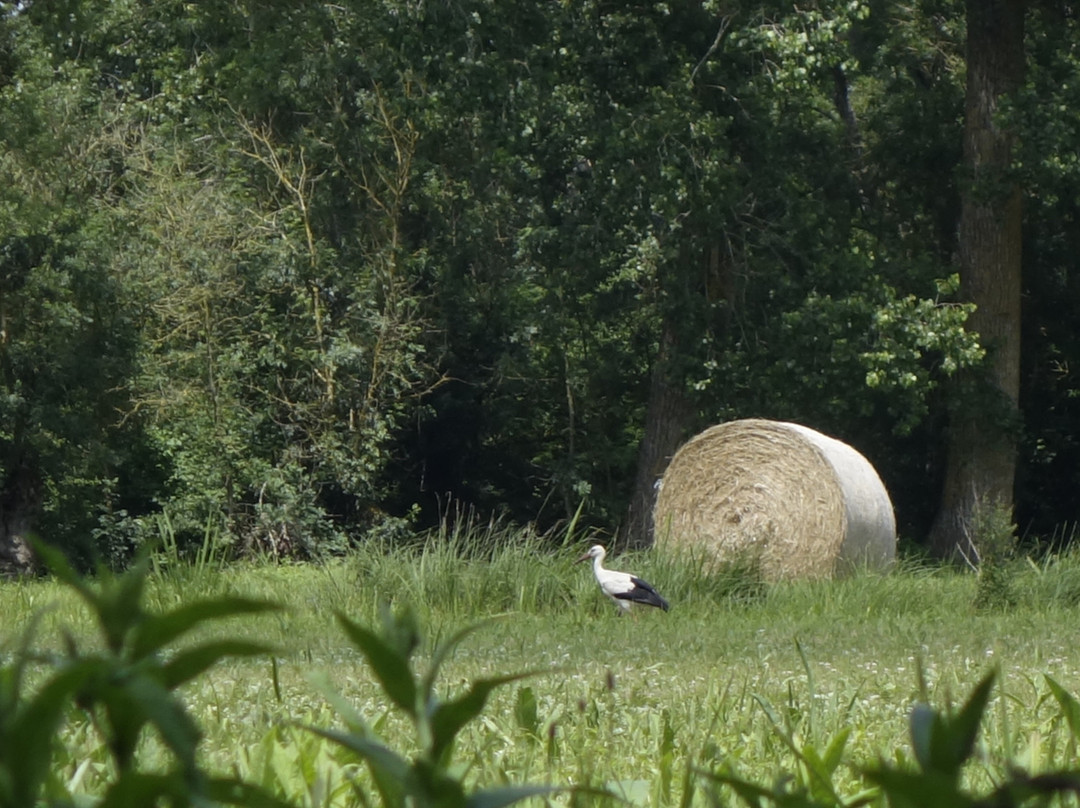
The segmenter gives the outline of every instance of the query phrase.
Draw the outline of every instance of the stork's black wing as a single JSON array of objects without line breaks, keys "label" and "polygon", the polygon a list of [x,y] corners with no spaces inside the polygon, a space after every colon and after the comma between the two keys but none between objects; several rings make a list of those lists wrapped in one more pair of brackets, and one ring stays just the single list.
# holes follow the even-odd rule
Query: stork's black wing
[{"label": "stork's black wing", "polygon": [[649,583],[634,576],[630,576],[634,587],[626,592],[615,594],[615,598],[658,607],[665,611],[669,610],[669,604]]}]

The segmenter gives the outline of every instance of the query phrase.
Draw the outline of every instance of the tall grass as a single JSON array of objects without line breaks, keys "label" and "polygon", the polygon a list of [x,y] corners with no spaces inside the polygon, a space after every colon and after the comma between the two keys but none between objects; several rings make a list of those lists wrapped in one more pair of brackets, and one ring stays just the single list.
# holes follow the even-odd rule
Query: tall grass
[{"label": "tall grass", "polygon": [[[274,656],[224,662],[181,692],[205,734],[201,757],[211,770],[251,779],[301,805],[353,805],[352,778],[366,778],[344,753],[298,729],[298,723],[329,727],[337,720],[323,693],[331,687],[372,722],[387,742],[410,749],[410,728],[394,716],[362,657],[333,624],[336,611],[364,625],[378,622],[382,604],[411,605],[429,633],[417,659],[422,669],[435,642],[478,618],[497,618],[463,640],[444,667],[443,697],[459,692],[468,681],[510,671],[538,669],[547,673],[492,694],[486,713],[462,731],[459,743],[463,778],[474,785],[529,782],[602,785],[644,806],[706,800],[706,786],[694,771],[729,771],[765,784],[804,765],[794,749],[825,749],[843,734],[843,757],[832,776],[838,791],[854,795],[866,786],[863,769],[910,748],[908,716],[914,702],[958,703],[990,669],[1000,672],[979,738],[978,757],[964,772],[970,784],[989,784],[1017,763],[1035,772],[1076,763],[1077,746],[1044,674],[1071,692],[1080,691],[1080,649],[1068,631],[1080,612],[1080,559],[1064,554],[1014,562],[1015,606],[990,612],[977,610],[975,575],[908,562],[889,575],[865,573],[845,580],[766,585],[751,570],[735,568],[705,577],[692,559],[672,559],[648,552],[617,555],[609,564],[644,576],[673,604],[670,613],[648,610],[620,619],[577,557],[594,536],[578,536],[572,528],[548,535],[466,520],[408,544],[368,544],[341,558],[308,564],[206,564],[197,571],[165,563],[147,584],[147,608],[162,612],[195,597],[240,596],[284,603],[285,609],[253,621],[223,620],[194,632],[192,643],[233,636],[272,645]],[[0,629],[6,640],[48,603],[35,643],[43,649],[63,649],[63,630],[82,638],[90,626],[73,598],[49,581],[21,581],[0,585],[0,613],[12,616]],[[100,789],[108,765],[86,723],[69,723],[63,776],[91,794]],[[150,760],[165,753],[151,736],[140,750]]]}]

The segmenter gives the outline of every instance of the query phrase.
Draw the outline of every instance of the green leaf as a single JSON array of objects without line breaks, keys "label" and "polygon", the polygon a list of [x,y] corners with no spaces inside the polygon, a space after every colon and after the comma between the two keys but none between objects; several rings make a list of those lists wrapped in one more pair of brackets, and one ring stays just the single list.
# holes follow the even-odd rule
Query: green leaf
[{"label": "green leaf", "polygon": [[909,720],[909,728],[914,754],[918,763],[923,771],[930,771],[935,768],[933,747],[935,737],[940,730],[936,728],[940,725],[941,720],[937,712],[927,704],[919,703],[914,706],[911,712]]},{"label": "green leaf", "polygon": [[106,632],[112,639],[110,646],[115,650],[119,649],[124,638],[129,632],[145,619],[142,601],[148,570],[148,560],[142,556],[121,575],[115,578],[107,577],[103,579],[101,594],[102,603],[106,608]]},{"label": "green leaf", "polygon": [[[20,633],[17,647],[9,664],[0,667],[0,715],[14,715],[21,697],[25,671],[29,662],[34,638],[38,636],[38,628],[44,615],[44,611],[38,610],[31,615],[26,625]],[[0,651],[6,650],[6,643],[0,646]]]},{"label": "green leaf", "polygon": [[823,761],[824,768],[830,776],[836,771],[842,761],[847,742],[851,734],[852,730],[850,726],[842,729],[832,738],[826,750]]},{"label": "green leaf", "polygon": [[147,570],[145,559],[141,559],[121,575],[117,576],[105,569],[99,573],[99,587],[94,608],[108,648],[114,653],[120,654],[128,638],[147,617],[141,603],[144,591]]},{"label": "green leaf", "polygon": [[197,677],[225,657],[257,656],[269,653],[272,649],[263,644],[234,640],[223,640],[204,644],[178,653],[160,668],[162,684],[170,690]]},{"label": "green leaf", "polygon": [[879,786],[887,797],[890,808],[970,808],[977,803],[974,799],[964,794],[958,789],[954,778],[936,771],[924,772],[911,772],[884,767],[866,772],[867,778]]},{"label": "green leaf", "polygon": [[430,755],[433,760],[441,760],[451,748],[455,737],[462,727],[481,713],[491,692],[501,685],[536,675],[536,671],[478,680],[474,681],[466,692],[455,699],[437,704],[430,716],[431,722],[432,744]]},{"label": "green leaf", "polygon": [[[534,737],[539,734],[539,726],[538,705],[535,693],[531,687],[526,686],[518,689],[516,695],[514,709],[515,722],[519,729]],[[668,725],[664,724],[666,730]]]},{"label": "green leaf", "polygon": [[93,611],[103,633],[108,647],[115,653],[119,653],[126,635],[145,617],[140,605],[145,584],[147,562],[145,557],[141,558],[121,576],[115,577],[107,570],[102,571],[99,591],[95,591],[71,566],[62,552],[40,541],[33,541],[34,548],[56,578],[76,591]]},{"label": "green leaf", "polygon": [[400,656],[408,661],[420,643],[420,633],[417,619],[415,613],[411,607],[407,606],[398,611],[392,610],[389,605],[383,604],[380,608],[383,632],[382,639]]},{"label": "green leaf", "polygon": [[96,660],[81,660],[67,665],[44,684],[29,701],[25,702],[9,725],[4,737],[0,738],[0,746],[6,766],[16,776],[10,785],[14,805],[35,805],[39,789],[44,782],[52,762],[51,748],[64,715],[75,701],[75,696],[87,683],[101,674],[102,664]]},{"label": "green leaf", "polygon": [[330,705],[338,714],[350,731],[363,737],[373,738],[376,734],[367,721],[351,701],[340,694],[330,683],[324,673],[312,674],[309,681],[319,690]]},{"label": "green leaf", "polygon": [[112,724],[126,748],[133,750],[139,729],[146,723],[152,724],[158,731],[163,741],[173,752],[187,771],[195,770],[195,751],[201,736],[201,731],[186,711],[182,703],[168,690],[148,674],[141,673],[130,677],[118,685],[113,685],[98,694],[104,701]]},{"label": "green leaf", "polygon": [[843,802],[832,783],[831,772],[826,766],[822,757],[813,746],[806,744],[801,751],[800,758],[805,765],[809,776],[808,789],[815,799],[826,804],[837,804]]},{"label": "green leaf", "polygon": [[209,798],[216,802],[230,805],[245,806],[245,808],[296,808],[293,803],[278,798],[256,785],[232,778],[214,778],[207,783],[206,791]]},{"label": "green leaf", "polygon": [[522,785],[494,788],[475,792],[467,797],[465,803],[468,808],[502,808],[528,798],[540,796],[546,796],[564,790],[557,787],[536,785]]},{"label": "green leaf", "polygon": [[406,656],[404,656],[377,635],[339,613],[337,619],[348,637],[362,653],[375,674],[384,691],[394,704],[415,718],[417,714],[416,684]]},{"label": "green leaf", "polygon": [[440,669],[453,650],[469,635],[493,621],[486,620],[468,625],[460,629],[444,641],[439,643],[432,653],[427,672],[421,684],[422,692],[427,699],[434,690],[434,683]]},{"label": "green leaf", "polygon": [[382,797],[384,806],[394,806],[403,805],[402,795],[406,793],[416,794],[417,786],[410,762],[381,743],[354,734],[308,726],[306,729],[356,753],[367,763]]},{"label": "green leaf", "polygon": [[99,611],[98,595],[71,566],[62,551],[36,538],[31,537],[30,542],[34,551],[48,569],[57,579],[77,592],[95,612]]},{"label": "green leaf", "polygon": [[762,798],[774,803],[773,792],[752,782],[730,774],[715,772],[704,772],[705,777],[713,781],[728,786],[751,808],[762,808]]},{"label": "green leaf", "polygon": [[281,605],[270,602],[239,597],[224,597],[199,601],[181,606],[163,615],[148,617],[133,630],[129,646],[130,657],[136,660],[160,650],[169,643],[206,621],[250,614],[257,614],[280,609]]},{"label": "green leaf", "polygon": [[190,804],[190,787],[178,773],[155,774],[129,771],[120,774],[107,790],[97,808],[130,808],[134,806],[151,806],[158,805],[161,798],[166,798],[171,805]]},{"label": "green leaf", "polygon": [[770,704],[761,696],[754,694],[752,697],[760,706],[768,719],[772,728],[776,734],[791,751],[798,757],[802,757],[802,751],[795,742],[791,735],[784,727],[780,718]]},{"label": "green leaf", "polygon": [[466,808],[466,795],[461,781],[449,773],[444,767],[422,758],[415,761],[413,769],[414,774],[415,804],[437,808]]},{"label": "green leaf", "polygon": [[404,783],[412,777],[411,765],[409,761],[381,743],[350,733],[307,726],[306,729],[351,750],[356,753],[372,766],[398,781]]},{"label": "green leaf", "polygon": [[1034,800],[1037,805],[1054,804],[1049,802],[1053,796],[1069,794],[1080,797],[1080,771],[1072,770],[1050,772],[1032,777],[1028,777],[1019,772],[992,792],[981,804],[987,806],[1022,806]]},{"label": "green leaf", "polygon": [[944,764],[958,770],[973,752],[978,732],[996,676],[993,670],[981,680],[957,715],[948,721],[948,744],[942,757]]},{"label": "green leaf", "polygon": [[1048,674],[1044,674],[1044,678],[1053,695],[1057,701],[1074,740],[1080,741],[1080,703]]},{"label": "green leaf", "polygon": [[913,747],[917,761],[924,772],[938,772],[957,779],[961,769],[973,752],[978,730],[987,705],[996,674],[992,671],[978,683],[961,709],[954,716],[946,716],[923,704],[916,705],[911,714],[909,724]]}]

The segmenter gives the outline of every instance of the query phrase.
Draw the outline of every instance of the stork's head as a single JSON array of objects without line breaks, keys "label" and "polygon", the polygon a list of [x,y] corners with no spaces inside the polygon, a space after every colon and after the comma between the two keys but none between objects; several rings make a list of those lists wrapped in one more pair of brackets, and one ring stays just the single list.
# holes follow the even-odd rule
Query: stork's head
[{"label": "stork's head", "polygon": [[578,559],[577,563],[578,563],[592,559],[598,559],[602,561],[606,555],[606,549],[601,545],[597,544],[592,546],[589,550]]}]

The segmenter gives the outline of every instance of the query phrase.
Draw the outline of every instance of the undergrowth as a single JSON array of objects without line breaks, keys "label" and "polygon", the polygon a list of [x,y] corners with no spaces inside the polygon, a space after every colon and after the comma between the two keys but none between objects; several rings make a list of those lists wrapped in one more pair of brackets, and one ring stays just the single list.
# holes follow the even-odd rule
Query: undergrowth
[{"label": "undergrowth", "polygon": [[207,557],[198,571],[149,559],[123,575],[84,580],[51,558],[61,590],[46,582],[13,582],[0,589],[5,614],[22,615],[21,632],[6,634],[0,681],[0,806],[246,805],[275,806],[459,805],[495,808],[521,798],[578,806],[620,799],[636,805],[855,806],[1027,806],[1076,793],[1080,716],[1071,644],[1054,640],[1054,625],[1074,620],[1080,565],[1069,553],[1011,562],[1016,604],[989,612],[975,607],[976,577],[909,562],[890,575],[864,574],[842,581],[767,585],[745,568],[706,578],[692,564],[647,553],[622,554],[610,563],[650,579],[673,604],[672,612],[618,619],[586,570],[572,564],[585,537],[514,536],[497,526],[480,541],[446,535],[410,545],[361,547],[353,556],[316,565],[230,565]]}]

